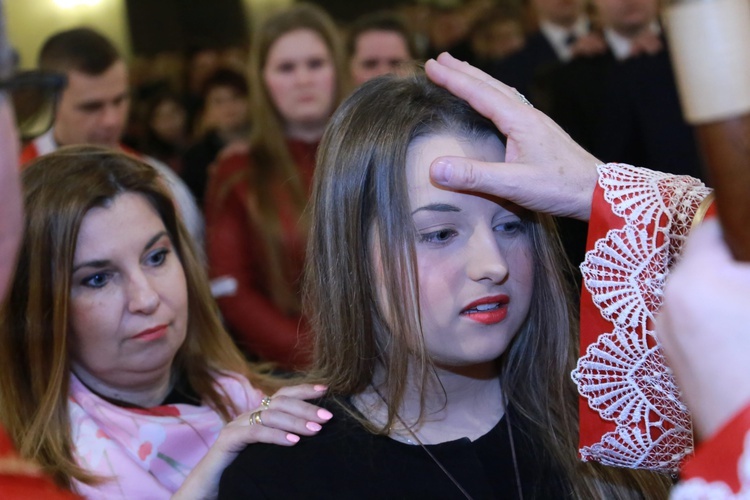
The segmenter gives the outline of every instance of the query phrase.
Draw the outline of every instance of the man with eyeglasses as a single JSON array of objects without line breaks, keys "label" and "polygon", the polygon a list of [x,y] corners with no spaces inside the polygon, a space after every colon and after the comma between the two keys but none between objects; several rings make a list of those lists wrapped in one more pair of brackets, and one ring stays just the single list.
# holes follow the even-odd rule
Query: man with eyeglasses
[{"label": "man with eyeglasses", "polygon": [[172,192],[183,221],[200,247],[203,242],[203,221],[194,199],[182,180],[166,165],[154,159],[137,153],[120,144],[127,120],[130,101],[127,66],[114,46],[105,36],[89,28],[76,28],[54,34],[44,43],[39,55],[38,66],[43,72],[66,75],[67,83],[54,107],[54,120],[51,129],[27,144],[21,155],[21,163],[25,164],[38,156],[52,152],[63,146],[87,144],[119,149],[138,157],[158,170]]}]

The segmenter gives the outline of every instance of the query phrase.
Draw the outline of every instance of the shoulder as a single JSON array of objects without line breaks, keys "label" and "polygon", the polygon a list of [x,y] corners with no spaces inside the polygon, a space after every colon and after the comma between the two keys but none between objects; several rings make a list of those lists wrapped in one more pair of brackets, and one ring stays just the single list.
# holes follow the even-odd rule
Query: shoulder
[{"label": "shoulder", "polygon": [[226,148],[218,155],[212,168],[211,175],[214,180],[219,182],[223,182],[245,173],[251,164],[251,159],[249,151],[233,151]]},{"label": "shoulder", "polygon": [[35,159],[39,156],[38,151],[34,142],[30,142],[22,149],[20,157],[20,165],[23,166]]},{"label": "shoulder", "polygon": [[266,498],[310,498],[316,496],[312,492],[332,494],[336,491],[353,488],[352,481],[361,481],[372,474],[369,465],[376,461],[367,459],[379,437],[369,433],[336,402],[329,399],[310,401],[331,411],[334,416],[315,437],[302,437],[299,443],[289,447],[258,443],[248,446],[225,470],[221,478],[219,498],[233,498],[233,492],[259,490]]}]

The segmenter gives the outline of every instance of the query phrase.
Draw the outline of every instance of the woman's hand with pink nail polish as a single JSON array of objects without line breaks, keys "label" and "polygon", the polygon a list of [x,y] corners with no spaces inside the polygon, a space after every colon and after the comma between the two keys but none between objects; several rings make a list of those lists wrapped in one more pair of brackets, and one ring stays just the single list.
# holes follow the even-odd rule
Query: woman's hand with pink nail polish
[{"label": "woman's hand with pink nail polish", "polygon": [[183,499],[212,497],[218,492],[218,483],[222,472],[246,446],[255,443],[265,443],[283,446],[292,446],[299,442],[301,436],[313,436],[322,429],[322,425],[334,416],[328,411],[304,400],[319,398],[326,394],[327,387],[321,385],[301,384],[282,388],[252,411],[241,414],[223,428],[216,441],[205,456],[188,476],[182,486],[172,498]]}]

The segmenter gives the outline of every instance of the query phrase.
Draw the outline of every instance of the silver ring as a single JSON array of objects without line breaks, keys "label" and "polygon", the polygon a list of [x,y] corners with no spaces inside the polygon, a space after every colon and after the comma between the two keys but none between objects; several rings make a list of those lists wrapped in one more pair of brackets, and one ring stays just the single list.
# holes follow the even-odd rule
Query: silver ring
[{"label": "silver ring", "polygon": [[534,107],[532,103],[521,93],[517,90],[514,89],[516,95],[521,102],[522,103],[529,106],[533,108]]},{"label": "silver ring", "polygon": [[271,397],[267,396],[265,396],[261,401],[261,405],[263,410],[269,409],[272,399]]},{"label": "silver ring", "polygon": [[254,424],[263,425],[263,422],[261,416],[261,411],[256,411],[251,414],[249,418],[250,420],[250,425],[256,425]]}]

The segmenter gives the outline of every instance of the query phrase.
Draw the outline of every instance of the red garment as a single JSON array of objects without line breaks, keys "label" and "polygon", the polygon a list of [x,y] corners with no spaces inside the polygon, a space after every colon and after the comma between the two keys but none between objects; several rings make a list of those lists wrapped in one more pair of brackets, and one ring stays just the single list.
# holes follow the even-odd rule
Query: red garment
[{"label": "red garment", "polygon": [[[211,278],[230,277],[236,280],[237,285],[235,293],[217,298],[224,318],[241,349],[264,360],[277,362],[285,369],[302,369],[310,364],[310,348],[307,336],[308,325],[300,315],[287,315],[272,303],[266,271],[267,259],[263,242],[257,226],[250,221],[247,211],[248,186],[246,177],[240,178],[226,191],[227,182],[242,175],[248,170],[249,154],[239,154],[222,159],[213,169],[206,192],[207,250]],[[291,266],[294,272],[290,283],[298,293],[303,268],[306,239],[297,224],[299,216],[285,192],[280,189],[276,198],[281,223],[284,243],[293,259]],[[310,188],[318,143],[311,144],[289,140],[288,144],[293,160],[298,167],[305,187]]]},{"label": "red garment", "polygon": [[695,499],[700,498],[729,498],[740,493],[742,499],[750,495],[750,468],[750,404],[736,415],[717,433],[699,446],[696,453],[683,468],[681,475],[682,480],[673,491],[673,498]]},{"label": "red garment", "polygon": [[580,451],[582,459],[598,461],[606,465],[667,471],[675,471],[684,459],[692,453],[692,426],[687,408],[679,399],[679,392],[656,341],[653,324],[654,315],[661,305],[663,285],[672,264],[679,254],[693,223],[706,207],[703,203],[711,191],[698,181],[686,176],[676,176],[620,164],[599,166],[599,180],[594,194],[585,262],[581,265],[584,284],[581,296],[581,357],[572,375],[579,391]]},{"label": "red garment", "polygon": [[20,162],[19,164],[23,166],[39,156],[40,155],[34,142],[30,142],[22,149],[20,157]]},{"label": "red garment", "polygon": [[40,473],[36,467],[20,458],[16,452],[11,441],[5,432],[0,428],[0,498],[10,500],[44,499],[55,500],[74,500],[80,498],[70,492],[65,491],[56,486],[50,479]]}]

